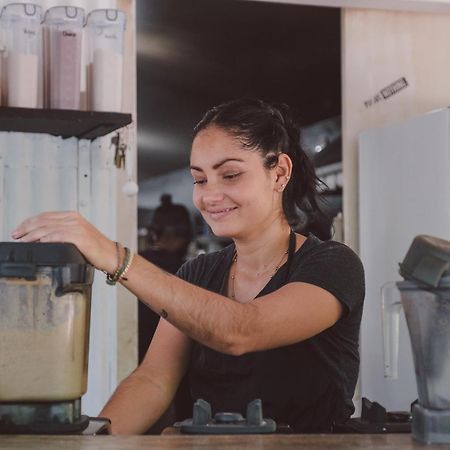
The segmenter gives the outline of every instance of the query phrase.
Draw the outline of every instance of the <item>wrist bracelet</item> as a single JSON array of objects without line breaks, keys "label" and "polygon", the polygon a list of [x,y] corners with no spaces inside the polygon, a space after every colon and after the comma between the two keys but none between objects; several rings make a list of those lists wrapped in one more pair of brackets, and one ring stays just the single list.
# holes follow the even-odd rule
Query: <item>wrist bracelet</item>
[{"label": "wrist bracelet", "polygon": [[108,272],[104,270],[103,271],[106,275],[106,283],[110,285],[114,285],[115,283],[114,279],[117,273],[121,266],[121,265],[120,249],[119,244],[116,240],[115,244],[117,257],[117,269],[115,270],[113,274],[111,274]]},{"label": "wrist bracelet", "polygon": [[128,250],[127,257],[128,255],[128,262],[126,257],[124,263],[125,264],[126,262],[126,264],[123,270],[118,276],[118,280],[121,280],[128,281],[128,278],[125,277],[125,275],[128,271],[131,266],[134,256],[134,255],[129,249],[125,247],[125,250]]},{"label": "wrist bracelet", "polygon": [[118,254],[118,261],[119,259],[118,267],[115,272],[111,274],[105,271],[104,272],[106,275],[106,283],[109,285],[114,285],[121,279],[128,280],[124,276],[129,269],[134,256],[128,248],[124,247],[125,254],[124,259],[122,265],[120,262],[120,246],[116,241],[116,246]]}]

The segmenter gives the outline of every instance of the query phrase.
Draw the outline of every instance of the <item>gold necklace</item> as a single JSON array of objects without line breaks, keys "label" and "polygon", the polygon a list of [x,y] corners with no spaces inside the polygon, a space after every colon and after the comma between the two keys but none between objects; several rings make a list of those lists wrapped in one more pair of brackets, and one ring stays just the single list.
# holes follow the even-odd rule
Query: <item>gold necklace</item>
[{"label": "gold necklace", "polygon": [[[233,300],[235,300],[235,284],[236,272],[238,256],[235,248],[233,259],[233,263],[235,267],[235,269],[232,275],[231,276],[231,291],[230,295]],[[288,250],[286,250],[283,254],[280,261],[279,262],[275,268],[270,278],[271,279],[273,278],[281,266],[286,255],[288,255]],[[257,274],[258,277],[261,276],[258,272]],[[266,272],[261,272],[264,273]]]}]

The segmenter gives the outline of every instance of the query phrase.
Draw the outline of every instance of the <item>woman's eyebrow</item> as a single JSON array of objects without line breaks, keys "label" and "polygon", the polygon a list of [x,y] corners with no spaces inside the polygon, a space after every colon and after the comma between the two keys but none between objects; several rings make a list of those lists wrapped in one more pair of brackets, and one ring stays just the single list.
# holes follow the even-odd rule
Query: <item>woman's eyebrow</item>
[{"label": "woman's eyebrow", "polygon": [[[224,164],[231,161],[238,162],[244,162],[244,160],[237,158],[226,158],[215,164],[212,168],[215,170],[222,166]],[[195,166],[191,165],[190,168],[192,170],[199,171],[203,172],[203,169],[197,166]]]}]

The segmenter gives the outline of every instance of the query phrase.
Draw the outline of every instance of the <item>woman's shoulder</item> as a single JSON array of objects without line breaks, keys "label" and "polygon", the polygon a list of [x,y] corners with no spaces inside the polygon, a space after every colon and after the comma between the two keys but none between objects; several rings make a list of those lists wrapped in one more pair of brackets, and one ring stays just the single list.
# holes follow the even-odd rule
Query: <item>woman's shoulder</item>
[{"label": "woman's shoulder", "polygon": [[220,250],[213,252],[200,254],[184,263],[177,273],[177,276],[187,281],[197,284],[215,270],[219,267],[221,267],[223,263],[229,259],[231,260],[234,250],[234,245],[231,244]]},{"label": "woman's shoulder", "polygon": [[349,247],[343,243],[331,240],[323,241],[314,235],[310,233],[301,247],[296,252],[296,258],[302,260],[315,258],[314,259],[320,258],[332,262],[347,260],[362,267],[360,259],[356,253]]},{"label": "woman's shoulder", "polygon": [[296,253],[293,262],[290,280],[304,282],[316,285],[329,291],[350,309],[363,302],[365,291],[365,279],[363,266],[359,257],[351,248],[344,244],[336,241],[322,241],[310,233],[304,243]]}]

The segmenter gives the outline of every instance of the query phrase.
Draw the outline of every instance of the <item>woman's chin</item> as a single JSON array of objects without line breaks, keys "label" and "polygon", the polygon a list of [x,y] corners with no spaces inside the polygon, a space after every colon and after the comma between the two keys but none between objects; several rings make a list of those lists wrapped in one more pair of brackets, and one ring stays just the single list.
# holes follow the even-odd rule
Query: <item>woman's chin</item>
[{"label": "woman's chin", "polygon": [[215,226],[211,226],[210,224],[210,227],[213,233],[216,237],[223,238],[232,238],[235,234],[236,230],[233,230],[229,227]]},{"label": "woman's chin", "polygon": [[216,231],[213,229],[212,231],[214,235],[215,236],[219,238],[232,238],[232,234],[226,232]]}]

